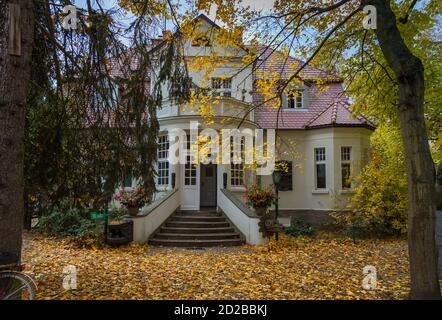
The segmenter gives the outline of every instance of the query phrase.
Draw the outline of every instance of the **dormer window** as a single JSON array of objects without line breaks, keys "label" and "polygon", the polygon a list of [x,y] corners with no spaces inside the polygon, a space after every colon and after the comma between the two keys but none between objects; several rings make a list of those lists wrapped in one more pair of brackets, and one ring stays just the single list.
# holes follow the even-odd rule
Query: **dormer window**
[{"label": "dormer window", "polygon": [[292,109],[300,109],[304,108],[303,94],[302,90],[293,90],[289,92],[287,98],[287,108]]},{"label": "dormer window", "polygon": [[212,95],[215,97],[216,96],[232,97],[231,89],[232,85],[232,81],[231,78],[212,78],[212,87],[213,91]]},{"label": "dormer window", "polygon": [[194,47],[211,47],[211,44],[209,40],[206,36],[201,36],[194,39],[193,38],[192,45]]}]

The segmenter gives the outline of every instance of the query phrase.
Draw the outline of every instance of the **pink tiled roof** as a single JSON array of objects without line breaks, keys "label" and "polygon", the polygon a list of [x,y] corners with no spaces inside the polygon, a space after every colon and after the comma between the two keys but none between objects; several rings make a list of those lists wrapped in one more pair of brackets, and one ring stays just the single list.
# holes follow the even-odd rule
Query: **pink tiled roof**
[{"label": "pink tiled roof", "polygon": [[[269,74],[273,72],[280,74],[282,79],[290,77],[293,73],[294,74],[305,62],[290,56],[288,57],[279,52],[266,46],[247,46],[250,48],[255,48],[259,61],[257,61],[255,75],[258,79],[265,74]],[[300,78],[307,80],[325,79],[331,82],[342,82],[341,78],[335,74],[316,68],[312,68],[308,65],[303,68],[299,74]]]},{"label": "pink tiled roof", "polygon": [[[348,107],[348,99],[342,87],[342,78],[334,74],[318,69],[314,69],[307,65],[300,73],[300,78],[304,80],[309,88],[307,91],[308,97],[308,108],[301,110],[287,109],[283,108],[279,109],[265,104],[262,96],[255,91],[253,95],[253,102],[257,107],[255,111],[255,121],[263,128],[294,129],[309,129],[318,127],[333,126],[360,126],[374,129],[375,125],[363,116],[358,116],[354,117]],[[275,71],[281,74],[281,79],[287,79],[302,66],[304,62],[289,56],[288,62],[285,64],[281,53],[265,47],[259,47],[257,51],[258,56],[262,52],[260,59],[257,63],[254,79],[261,78],[265,73],[268,77]],[[317,80],[321,80],[321,84],[318,84]]]},{"label": "pink tiled roof", "polygon": [[[114,77],[118,78],[119,77],[123,78],[129,76],[130,72],[138,69],[140,64],[140,56],[141,52],[134,49],[129,49],[125,51],[118,57],[110,59],[110,74]],[[147,69],[147,76],[150,80],[151,71]],[[148,45],[146,52],[147,52],[152,48]]]},{"label": "pink tiled roof", "polygon": [[371,121],[361,115],[354,117],[348,107],[348,103],[339,100],[334,102],[330,106],[326,108],[316,116],[311,119],[305,126],[307,128],[311,128],[328,126],[332,125],[339,126],[339,125],[346,126],[364,126],[374,128],[375,126]]}]

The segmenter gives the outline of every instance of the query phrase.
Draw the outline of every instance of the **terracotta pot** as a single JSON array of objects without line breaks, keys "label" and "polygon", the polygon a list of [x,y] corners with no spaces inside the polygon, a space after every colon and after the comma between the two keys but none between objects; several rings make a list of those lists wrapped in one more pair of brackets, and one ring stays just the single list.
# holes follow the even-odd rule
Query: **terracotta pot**
[{"label": "terracotta pot", "polygon": [[128,210],[130,216],[137,216],[139,212],[139,208],[135,207],[129,207]]},{"label": "terracotta pot", "polygon": [[254,208],[256,213],[259,216],[257,217],[261,217],[265,215],[267,211],[267,208],[265,207],[256,207]]}]

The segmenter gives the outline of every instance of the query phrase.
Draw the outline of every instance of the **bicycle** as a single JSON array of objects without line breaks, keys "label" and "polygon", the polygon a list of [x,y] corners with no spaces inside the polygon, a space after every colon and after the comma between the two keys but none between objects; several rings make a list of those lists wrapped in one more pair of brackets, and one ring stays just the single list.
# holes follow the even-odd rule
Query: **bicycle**
[{"label": "bicycle", "polygon": [[23,266],[18,265],[7,265],[3,266],[0,266],[0,300],[34,300],[36,291],[36,286],[32,278],[25,274],[21,272],[23,270]]}]

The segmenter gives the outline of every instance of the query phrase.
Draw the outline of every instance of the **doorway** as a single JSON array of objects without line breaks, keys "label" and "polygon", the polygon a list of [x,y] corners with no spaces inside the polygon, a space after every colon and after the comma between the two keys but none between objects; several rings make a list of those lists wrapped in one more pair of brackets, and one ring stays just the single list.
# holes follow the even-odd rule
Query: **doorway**
[{"label": "doorway", "polygon": [[217,164],[206,164],[208,165],[201,164],[200,179],[200,207],[215,207],[217,204]]}]

